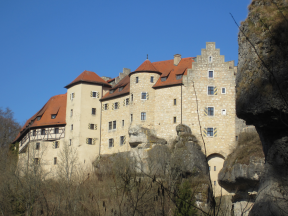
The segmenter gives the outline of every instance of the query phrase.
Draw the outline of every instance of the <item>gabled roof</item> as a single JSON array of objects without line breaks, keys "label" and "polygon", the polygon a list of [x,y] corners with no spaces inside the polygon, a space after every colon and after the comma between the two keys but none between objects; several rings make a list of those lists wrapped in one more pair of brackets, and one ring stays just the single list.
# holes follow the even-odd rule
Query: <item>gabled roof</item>
[{"label": "gabled roof", "polygon": [[181,79],[176,80],[176,75],[187,75],[187,69],[191,69],[192,67],[192,62],[194,62],[194,57],[189,57],[187,58],[182,58],[178,65],[174,65],[174,60],[161,61],[152,63],[155,68],[162,73],[160,77],[167,77],[167,81],[161,81],[161,78],[157,81],[153,87],[154,88],[158,88],[167,86],[183,84],[182,83],[183,76]]},{"label": "gabled roof", "polygon": [[100,77],[95,73],[90,71],[88,71],[84,70],[75,80],[74,79],[71,83],[66,86],[65,87],[65,88],[69,88],[77,84],[82,83],[89,83],[94,84],[105,85],[109,87],[111,87],[111,85]]},{"label": "gabled roof", "polygon": [[[35,128],[59,125],[65,125],[66,123],[66,109],[67,97],[67,93],[65,94],[57,95],[50,98],[48,102],[35,114],[28,120],[27,120],[25,124],[21,129],[19,133],[15,139],[14,142],[16,141],[21,137],[25,135],[29,130],[27,129]],[[54,119],[50,119],[52,114],[56,114],[56,116]],[[40,120],[37,120],[37,117],[41,117]]]},{"label": "gabled roof", "polygon": [[[127,76],[126,76],[116,85],[100,99],[103,100],[110,99],[112,98],[124,95],[129,94],[130,90],[130,78],[128,74]],[[122,91],[119,91],[119,87],[120,88],[123,87]],[[114,90],[114,92],[112,93],[109,92],[112,90]]]}]

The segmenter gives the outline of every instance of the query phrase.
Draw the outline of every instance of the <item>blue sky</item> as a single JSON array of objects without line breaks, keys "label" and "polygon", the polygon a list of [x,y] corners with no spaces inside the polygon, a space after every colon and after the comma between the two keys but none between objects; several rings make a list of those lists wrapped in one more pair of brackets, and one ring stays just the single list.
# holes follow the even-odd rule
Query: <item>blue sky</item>
[{"label": "blue sky", "polygon": [[203,0],[199,1],[187,0],[180,1],[160,0],[126,0],[119,1],[113,0],[102,1],[82,0],[0,0],[0,71],[1,75],[0,94],[0,107],[4,108],[8,107],[13,111],[16,121],[22,124],[39,110],[52,96],[66,92],[65,86],[75,79],[84,70],[94,71],[100,76],[116,77],[124,67],[134,70],[145,60],[148,53],[151,62],[172,59],[174,54],[178,53],[185,57],[194,57],[201,54],[201,48],[205,48],[205,42],[216,42],[216,46],[225,57],[226,61],[234,60],[237,66],[238,52],[238,44],[237,40],[238,30],[229,14],[232,13],[238,24],[247,17],[250,0]]}]

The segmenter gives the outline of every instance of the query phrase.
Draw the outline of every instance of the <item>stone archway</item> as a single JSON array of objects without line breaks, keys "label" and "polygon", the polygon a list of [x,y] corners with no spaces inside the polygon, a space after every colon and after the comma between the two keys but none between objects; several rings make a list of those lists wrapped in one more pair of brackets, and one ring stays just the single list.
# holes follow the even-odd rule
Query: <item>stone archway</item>
[{"label": "stone archway", "polygon": [[214,191],[214,195],[216,196],[227,195],[229,194],[226,190],[219,185],[218,180],[218,175],[220,171],[223,167],[224,161],[225,161],[225,157],[222,155],[218,153],[212,153],[214,154],[210,154],[207,158],[208,163],[212,186]]}]

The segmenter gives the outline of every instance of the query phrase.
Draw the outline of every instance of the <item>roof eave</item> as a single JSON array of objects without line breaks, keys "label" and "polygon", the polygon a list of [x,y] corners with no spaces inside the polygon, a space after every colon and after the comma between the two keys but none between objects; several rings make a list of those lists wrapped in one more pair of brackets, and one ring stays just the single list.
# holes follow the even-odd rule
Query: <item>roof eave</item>
[{"label": "roof eave", "polygon": [[108,96],[109,97],[98,99],[101,101],[105,101],[111,99],[115,99],[115,98],[127,95],[131,94],[130,93],[130,91],[122,94],[115,95],[110,97]]},{"label": "roof eave", "polygon": [[157,73],[161,75],[162,73],[158,71],[136,71],[132,72],[128,75],[131,76],[132,74],[139,73]]},{"label": "roof eave", "polygon": [[182,83],[177,83],[175,84],[170,84],[158,86],[154,87],[156,86],[153,86],[151,87],[155,89],[160,88],[171,87],[172,86],[185,85]]},{"label": "roof eave", "polygon": [[104,83],[95,81],[88,81],[80,80],[78,81],[77,81],[73,83],[71,83],[65,86],[66,87],[63,87],[67,89],[75,85],[83,83],[88,84],[96,85],[100,85],[108,87],[112,87],[111,85],[107,83],[108,84]]}]

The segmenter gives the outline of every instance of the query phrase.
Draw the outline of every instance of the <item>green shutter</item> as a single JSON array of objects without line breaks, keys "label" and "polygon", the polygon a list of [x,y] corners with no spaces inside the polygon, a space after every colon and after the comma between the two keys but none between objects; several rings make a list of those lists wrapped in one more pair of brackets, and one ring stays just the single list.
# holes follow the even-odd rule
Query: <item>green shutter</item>
[{"label": "green shutter", "polygon": [[213,132],[213,136],[216,137],[217,137],[217,128],[214,128]]},{"label": "green shutter", "polygon": [[214,88],[214,95],[217,95],[218,91],[216,85]]},{"label": "green shutter", "polygon": [[207,128],[204,128],[203,133],[204,137],[207,137]]},{"label": "green shutter", "polygon": [[149,98],[149,94],[150,93],[146,92],[146,97],[147,101]]},{"label": "green shutter", "polygon": [[204,115],[207,116],[208,114],[208,108],[206,106],[204,110]]},{"label": "green shutter", "polygon": [[124,136],[123,139],[123,144],[127,143],[126,142],[126,136]]}]

